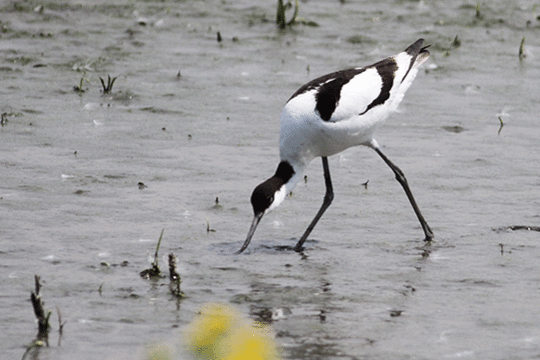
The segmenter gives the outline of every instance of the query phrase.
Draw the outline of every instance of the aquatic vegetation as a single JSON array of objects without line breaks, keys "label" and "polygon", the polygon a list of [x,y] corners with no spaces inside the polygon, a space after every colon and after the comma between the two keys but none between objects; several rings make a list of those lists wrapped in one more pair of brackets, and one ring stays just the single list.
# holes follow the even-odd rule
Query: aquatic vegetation
[{"label": "aquatic vegetation", "polygon": [[40,290],[41,289],[40,278],[38,275],[35,275],[35,292],[31,292],[31,300],[33,307],[35,315],[38,321],[38,334],[36,340],[39,341],[43,341],[48,347],[48,337],[50,326],[49,320],[52,312],[50,311],[45,311],[43,307],[44,304],[41,297]]},{"label": "aquatic vegetation", "polygon": [[214,232],[216,232],[216,230],[210,227],[209,221],[210,220],[206,219],[207,224],[207,228],[206,229],[207,233]]},{"label": "aquatic vegetation", "polygon": [[[28,345],[27,349],[22,358],[24,360],[29,353],[33,350],[37,350],[42,347],[49,347],[49,334],[51,327],[50,322],[50,318],[52,311],[44,309],[44,303],[41,296],[41,289],[40,276],[36,275],[34,276],[35,284],[35,291],[31,292],[31,302],[38,325],[38,333],[35,339]],[[56,307],[58,313],[59,329],[59,337],[58,344],[60,346],[63,329],[65,322],[62,322],[62,317],[59,308]]]},{"label": "aquatic vegetation", "polygon": [[451,44],[453,48],[459,48],[461,45],[461,38],[460,40],[457,34]]},{"label": "aquatic vegetation", "polygon": [[483,16],[480,10],[480,3],[478,3],[476,7],[476,9],[475,18],[479,20],[483,19]]},{"label": "aquatic vegetation", "polygon": [[59,327],[58,331],[59,333],[58,346],[60,346],[63,333],[63,328],[67,320],[66,321],[62,321],[62,315],[59,307],[57,305],[56,308],[58,316],[58,323]]},{"label": "aquatic vegetation", "polygon": [[298,13],[299,8],[299,4],[298,0],[295,0],[294,11],[292,18],[288,23],[286,19],[285,13],[287,9],[293,7],[290,1],[286,4],[283,3],[283,0],[278,0],[277,9],[276,19],[276,23],[280,29],[284,29],[289,26],[295,23]]},{"label": "aquatic vegetation", "polygon": [[170,286],[171,292],[174,296],[178,298],[182,298],[186,295],[182,292],[180,288],[181,280],[180,274],[176,271],[177,257],[171,252],[168,257],[169,269]]},{"label": "aquatic vegetation", "polygon": [[295,0],[294,11],[291,20],[287,21],[285,13],[289,9],[293,7],[292,3],[290,1],[285,4],[284,5],[283,0],[278,0],[276,18],[276,23],[279,29],[283,30],[287,27],[294,25],[299,24],[315,27],[319,26],[317,22],[307,20],[298,16],[299,10],[299,4],[298,0]]},{"label": "aquatic vegetation", "polygon": [[500,122],[500,127],[498,131],[498,135],[500,135],[501,132],[504,125],[502,118],[499,116],[498,118]]},{"label": "aquatic vegetation", "polygon": [[200,314],[190,325],[185,334],[185,344],[189,351],[198,359],[249,360],[269,360],[278,358],[278,350],[268,327],[244,318],[239,312],[232,307],[224,304],[213,303],[205,305],[201,310]]},{"label": "aquatic vegetation", "polygon": [[377,43],[373,40],[364,35],[354,35],[347,38],[347,42],[351,43],[352,44],[373,44]]},{"label": "aquatic vegetation", "polygon": [[[176,298],[180,299],[185,296],[180,287],[181,282],[181,278],[179,274],[176,269],[177,260],[176,256],[172,252],[168,256],[169,272],[169,276],[170,282],[169,287],[171,292]],[[159,250],[161,243],[163,237],[164,229],[162,229],[156,248],[153,261],[150,268],[144,270],[140,272],[140,276],[147,279],[159,279],[164,277],[159,267],[158,262],[158,256]]]},{"label": "aquatic vegetation", "polygon": [[140,276],[144,278],[150,279],[151,278],[158,278],[162,277],[161,274],[161,270],[159,269],[158,260],[158,254],[161,242],[163,237],[164,229],[162,229],[158,242],[156,246],[156,249],[153,262],[151,263],[152,267],[148,269],[146,269],[140,272]]},{"label": "aquatic vegetation", "polygon": [[86,71],[84,71],[82,76],[79,82],[79,84],[74,86],[73,89],[74,91],[78,93],[82,93],[86,91],[83,88],[84,83],[85,79],[88,83],[89,81],[86,77]]},{"label": "aquatic vegetation", "polygon": [[518,56],[520,61],[522,61],[526,56],[525,52],[524,54],[524,48],[525,38],[523,35],[519,48]]},{"label": "aquatic vegetation", "polygon": [[118,77],[111,78],[110,75],[107,75],[107,85],[105,85],[105,83],[103,79],[101,77],[99,78],[101,82],[103,88],[103,92],[104,94],[109,93],[113,90],[112,89],[114,83],[117,78]]},{"label": "aquatic vegetation", "polygon": [[209,209],[216,210],[222,210],[223,208],[224,207],[220,204],[219,199],[219,198],[217,195],[214,202],[214,205]]}]

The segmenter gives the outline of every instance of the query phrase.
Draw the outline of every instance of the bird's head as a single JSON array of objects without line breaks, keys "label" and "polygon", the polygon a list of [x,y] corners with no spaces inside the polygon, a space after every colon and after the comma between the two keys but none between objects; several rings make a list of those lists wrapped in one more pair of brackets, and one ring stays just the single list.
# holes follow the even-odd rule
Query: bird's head
[{"label": "bird's head", "polygon": [[295,173],[293,168],[287,161],[282,161],[278,166],[276,172],[273,176],[257,186],[254,190],[251,197],[251,201],[254,213],[253,220],[246,239],[240,250],[235,253],[237,254],[242,253],[248,246],[260,221],[265,214],[273,210],[281,204],[285,198],[286,194],[286,185]]}]

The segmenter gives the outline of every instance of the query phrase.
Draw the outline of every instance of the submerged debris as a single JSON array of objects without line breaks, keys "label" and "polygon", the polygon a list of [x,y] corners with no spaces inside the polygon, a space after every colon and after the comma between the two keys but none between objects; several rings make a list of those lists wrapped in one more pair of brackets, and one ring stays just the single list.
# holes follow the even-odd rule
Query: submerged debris
[{"label": "submerged debris", "polygon": [[513,225],[512,230],[520,230],[535,231],[540,232],[540,226],[521,226],[517,225],[519,226],[514,226]]},{"label": "submerged debris", "polygon": [[453,126],[442,126],[442,130],[443,129],[446,131],[454,133],[460,133],[466,130],[465,129],[465,128],[459,125],[455,125]]},{"label": "submerged debris", "polygon": [[535,231],[540,232],[540,226],[519,225],[511,225],[509,226],[501,227],[493,230],[498,232],[503,231],[513,231],[518,230]]}]

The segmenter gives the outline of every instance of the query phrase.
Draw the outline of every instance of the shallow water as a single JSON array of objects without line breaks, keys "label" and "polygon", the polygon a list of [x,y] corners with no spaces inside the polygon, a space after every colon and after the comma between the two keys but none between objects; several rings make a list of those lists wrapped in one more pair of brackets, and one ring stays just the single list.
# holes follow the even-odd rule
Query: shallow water
[{"label": "shallow water", "polygon": [[[2,6],[0,54],[0,110],[8,120],[0,130],[1,353],[3,358],[21,358],[37,329],[29,298],[35,273],[42,276],[45,307],[53,311],[50,347],[33,354],[40,359],[144,358],[144,346],[157,342],[179,345],[181,333],[204,302],[228,302],[258,321],[265,309],[284,311],[285,316],[271,323],[285,359],[431,359],[435,358],[528,359],[540,356],[540,316],[536,308],[540,297],[539,232],[505,229],[512,225],[539,226],[540,183],[537,169],[539,142],[537,86],[540,77],[537,8],[531,1],[481,3],[478,17],[475,2],[398,1],[394,2],[314,1],[300,2],[300,16],[320,26],[299,25],[281,33],[274,25],[275,3],[259,1],[116,2],[82,1],[66,5],[38,2],[11,2]],[[294,244],[320,206],[324,190],[320,160],[309,166],[307,177],[281,207],[264,218],[247,252],[240,256],[231,255],[242,245],[252,217],[249,199],[253,187],[272,174],[278,161],[279,114],[284,103],[307,80],[338,69],[368,64],[397,53],[421,36],[431,45],[431,55],[400,107],[376,136],[389,158],[401,167],[437,240],[430,246],[423,246],[422,232],[399,184],[379,157],[368,148],[355,148],[329,158],[336,198],[308,240],[305,257],[280,248]],[[165,228],[159,265],[166,271],[166,254],[176,253],[186,298],[179,302],[171,297],[166,279],[151,283],[139,277]],[[99,77],[118,76],[111,94],[102,94]],[[56,305],[67,322],[59,346]],[[525,59],[518,60],[519,43],[525,37]],[[82,94],[72,90],[84,76]],[[456,34],[462,42],[458,48],[451,45]]]}]

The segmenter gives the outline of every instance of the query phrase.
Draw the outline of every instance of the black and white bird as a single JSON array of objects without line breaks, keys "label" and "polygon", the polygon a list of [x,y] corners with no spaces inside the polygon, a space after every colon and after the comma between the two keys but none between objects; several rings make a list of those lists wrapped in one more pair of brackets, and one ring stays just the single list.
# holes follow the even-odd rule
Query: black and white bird
[{"label": "black and white bird", "polygon": [[432,241],[433,234],[418,207],[402,171],[383,154],[373,134],[397,108],[418,72],[418,67],[428,59],[429,53],[423,39],[419,39],[399,54],[382,60],[372,65],[339,71],[322,76],[309,82],[298,89],[287,102],[281,114],[280,137],[280,162],[274,175],[256,187],[252,193],[251,200],[254,212],[254,217],[246,239],[238,254],[247,248],[262,217],[279,206],[301,178],[310,162],[317,157],[322,158],[326,192],[322,206],[294,248],[295,251],[302,251],[304,242],[334,198],[327,157],[339,153],[352,146],[363,145],[374,149],[392,170],[405,192],[417,216],[425,235],[425,241]]}]

